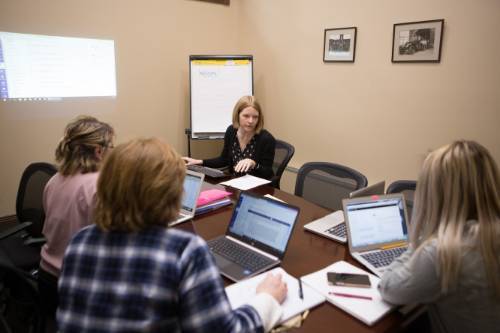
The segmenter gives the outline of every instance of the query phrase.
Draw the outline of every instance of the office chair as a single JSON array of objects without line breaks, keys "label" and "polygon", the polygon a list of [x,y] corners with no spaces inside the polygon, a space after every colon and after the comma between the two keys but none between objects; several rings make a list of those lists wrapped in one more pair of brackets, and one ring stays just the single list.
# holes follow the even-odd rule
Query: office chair
[{"label": "office chair", "polygon": [[45,322],[41,312],[41,305],[37,285],[35,279],[30,274],[15,267],[11,263],[1,260],[0,263],[0,332],[13,333],[43,333]]},{"label": "office chair", "polygon": [[386,192],[387,194],[398,193],[402,193],[405,199],[407,210],[409,222],[411,222],[412,213],[414,200],[414,195],[416,188],[417,182],[413,180],[398,180],[393,182],[387,187]]},{"label": "office chair", "polygon": [[284,141],[280,140],[276,140],[275,150],[275,154],[272,168],[273,168],[274,175],[271,179],[271,185],[276,188],[280,190],[280,181],[283,173],[286,167],[293,156],[295,151],[294,146]]},{"label": "office chair", "polygon": [[24,270],[29,271],[37,268],[40,260],[40,249],[45,241],[42,234],[43,223],[45,218],[42,201],[44,188],[49,179],[57,172],[56,166],[48,163],[41,162],[30,164],[23,172],[18,190],[16,202],[16,217],[18,224],[0,233],[0,255],[4,258],[8,259],[13,265]]},{"label": "office chair", "polygon": [[307,162],[299,169],[296,181],[295,190],[295,195],[300,196],[314,203],[326,208],[333,210],[342,210],[342,199],[349,197],[349,193],[353,191],[367,186],[368,182],[366,177],[358,171],[342,165],[326,162]]}]

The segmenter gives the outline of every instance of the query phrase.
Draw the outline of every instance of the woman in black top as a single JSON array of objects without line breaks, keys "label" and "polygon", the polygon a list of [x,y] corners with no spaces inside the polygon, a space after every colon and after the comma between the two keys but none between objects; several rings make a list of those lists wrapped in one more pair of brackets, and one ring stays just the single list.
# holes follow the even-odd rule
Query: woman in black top
[{"label": "woman in black top", "polygon": [[184,158],[188,165],[196,164],[216,168],[229,166],[231,172],[239,175],[248,173],[263,178],[268,179],[272,178],[274,174],[272,168],[275,151],[275,140],[271,133],[264,129],[264,117],[260,105],[253,96],[243,96],[236,104],[233,111],[233,123],[227,128],[224,138],[224,147],[220,156],[216,158],[201,160],[185,157]]}]

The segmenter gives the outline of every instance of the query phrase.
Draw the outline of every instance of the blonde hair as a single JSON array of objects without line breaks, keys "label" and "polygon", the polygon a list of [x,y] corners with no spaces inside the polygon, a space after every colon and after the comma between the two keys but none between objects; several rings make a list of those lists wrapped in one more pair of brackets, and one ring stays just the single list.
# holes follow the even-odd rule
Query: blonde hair
[{"label": "blonde hair", "polygon": [[186,167],[180,156],[167,144],[156,138],[136,139],[116,147],[105,159],[98,179],[95,218],[97,226],[104,231],[114,230],[119,231],[133,232],[145,229],[148,225],[158,225],[165,226],[178,215],[180,208]]},{"label": "blonde hair", "polygon": [[80,116],[66,126],[64,134],[57,147],[55,153],[56,160],[59,164],[59,172],[66,176],[78,173],[83,173],[94,172],[98,170],[101,160],[95,153],[97,146],[106,149],[112,146],[114,131],[111,126],[92,117],[88,116]]},{"label": "blonde hair", "polygon": [[[494,290],[497,297],[500,298],[500,280],[498,276],[500,269],[499,255],[500,245],[499,237],[500,233],[500,178],[497,165],[487,150],[481,145],[473,141],[467,141],[461,140],[440,148],[431,153],[425,160],[418,182],[415,198],[414,215],[412,221],[411,243],[418,251],[429,241],[436,239],[441,273],[441,284],[444,292],[452,290],[456,287],[460,271],[463,252],[473,249],[464,248],[464,240],[471,236],[480,249],[489,283]],[[477,224],[470,226],[465,223],[470,220],[478,220]]]},{"label": "blonde hair", "polygon": [[254,108],[259,114],[258,122],[257,122],[255,130],[258,134],[264,127],[264,116],[262,112],[262,108],[254,96],[242,96],[237,102],[233,110],[232,119],[232,123],[234,128],[239,128],[239,115],[245,108],[250,107]]}]

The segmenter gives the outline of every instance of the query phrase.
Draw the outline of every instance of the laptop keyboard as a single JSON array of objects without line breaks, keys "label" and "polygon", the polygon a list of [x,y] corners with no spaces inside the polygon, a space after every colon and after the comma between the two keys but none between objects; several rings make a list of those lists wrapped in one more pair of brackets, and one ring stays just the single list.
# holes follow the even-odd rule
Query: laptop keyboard
[{"label": "laptop keyboard", "polygon": [[265,267],[274,262],[275,261],[271,259],[252,251],[247,248],[229,240],[225,238],[218,238],[208,242],[208,245],[211,251],[220,255],[231,261],[236,263],[249,270],[253,272],[257,271]]},{"label": "laptop keyboard", "polygon": [[346,229],[346,225],[345,223],[341,223],[339,224],[324,231],[332,235],[339,237],[346,238],[347,236]]},{"label": "laptop keyboard", "polygon": [[364,259],[371,263],[374,267],[378,268],[387,266],[392,263],[393,260],[402,254],[408,249],[405,247],[400,247],[386,250],[367,253],[361,255]]},{"label": "laptop keyboard", "polygon": [[190,165],[186,167],[188,168],[189,170],[205,174],[207,176],[214,178],[219,178],[224,177],[226,176],[224,172],[218,169],[210,168],[205,166],[195,165]]}]

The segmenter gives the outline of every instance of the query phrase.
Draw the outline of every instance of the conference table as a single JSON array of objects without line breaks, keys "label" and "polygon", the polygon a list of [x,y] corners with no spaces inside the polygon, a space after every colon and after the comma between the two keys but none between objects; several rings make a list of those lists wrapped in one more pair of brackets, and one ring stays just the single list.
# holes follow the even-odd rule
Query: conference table
[{"label": "conference table", "polygon": [[[300,214],[281,266],[292,276],[299,277],[319,270],[339,260],[343,260],[355,265],[361,266],[350,256],[348,246],[303,230],[304,225],[331,212],[302,198],[268,186],[261,186],[249,191],[261,195],[269,194],[300,208]],[[373,326],[368,326],[328,302],[326,302],[312,309],[300,328],[292,329],[293,332],[341,332],[345,333],[352,332],[360,333],[369,332],[399,332],[408,320],[408,316],[404,316],[395,310],[383,318]],[[193,220],[176,227],[196,233],[204,239],[208,240],[224,234],[229,222],[234,204],[195,217]],[[217,187],[233,193],[232,199],[236,199],[239,191],[228,187],[224,187],[220,185],[204,184],[204,188]],[[226,285],[232,284],[230,280],[223,278]]]}]

